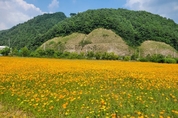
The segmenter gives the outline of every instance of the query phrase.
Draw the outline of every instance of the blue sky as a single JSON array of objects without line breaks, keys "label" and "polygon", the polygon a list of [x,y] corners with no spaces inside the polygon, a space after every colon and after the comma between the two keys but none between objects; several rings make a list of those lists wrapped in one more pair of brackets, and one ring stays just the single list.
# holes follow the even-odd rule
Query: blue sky
[{"label": "blue sky", "polygon": [[[65,13],[68,17],[71,12],[74,13],[81,12],[85,11],[89,9],[108,8],[123,8],[126,2],[126,0],[44,0],[41,2],[42,0],[24,0],[28,3],[33,4],[37,7],[38,7],[44,12],[54,12],[61,11]],[[51,3],[51,7],[50,5]]]},{"label": "blue sky", "polygon": [[177,23],[178,23],[178,0],[0,0],[0,30],[8,29],[20,23],[22,23],[38,15],[40,15],[46,13],[52,13],[60,11],[65,13],[65,15],[69,17],[69,14],[72,13],[82,12],[87,10],[89,9],[110,8],[124,8],[132,10],[144,10],[152,13],[162,15],[160,16],[166,17],[172,19]]}]

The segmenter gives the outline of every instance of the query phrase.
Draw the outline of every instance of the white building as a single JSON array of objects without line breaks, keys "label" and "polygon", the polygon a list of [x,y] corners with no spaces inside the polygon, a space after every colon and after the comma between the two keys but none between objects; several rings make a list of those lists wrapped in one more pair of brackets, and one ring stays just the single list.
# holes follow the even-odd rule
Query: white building
[{"label": "white building", "polygon": [[7,47],[9,46],[0,46],[0,50],[2,50]]}]

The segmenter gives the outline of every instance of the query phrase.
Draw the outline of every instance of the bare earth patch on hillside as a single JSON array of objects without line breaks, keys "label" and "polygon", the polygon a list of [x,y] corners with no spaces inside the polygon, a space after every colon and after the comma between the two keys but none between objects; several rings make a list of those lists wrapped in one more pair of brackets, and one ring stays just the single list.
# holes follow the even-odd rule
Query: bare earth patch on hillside
[{"label": "bare earth patch on hillside", "polygon": [[149,55],[160,54],[166,56],[178,57],[178,53],[177,52],[174,48],[167,44],[163,42],[152,41],[148,40],[150,41],[146,41],[141,44],[140,48],[141,56],[145,57],[145,56]]},{"label": "bare earth patch on hillside", "polygon": [[83,49],[84,53],[85,51],[102,52],[114,52],[114,53],[119,55],[121,56],[130,55],[130,51],[129,46],[125,43],[121,37],[116,34],[111,30],[110,30],[99,28],[94,30],[87,36],[86,40],[88,40],[92,42],[91,44],[86,45]]},{"label": "bare earth patch on hillside", "polygon": [[[79,52],[84,52],[84,53],[89,51],[98,52],[113,52],[118,55],[123,56],[127,55],[131,55],[131,51],[128,45],[124,42],[122,38],[116,34],[111,30],[109,30],[100,28],[94,30],[89,34],[88,35],[79,33],[74,33],[70,35],[63,37],[57,37],[50,40],[49,40],[39,47],[42,49],[53,49],[57,51],[58,50],[62,48],[65,49],[62,51],[72,52],[76,52],[81,53]],[[82,45],[81,44],[82,42],[86,42],[85,41],[91,42],[90,43]]]},{"label": "bare earth patch on hillside", "polygon": [[[52,49],[56,51],[61,51],[74,52],[81,53],[79,52],[83,52],[85,53],[89,51],[98,52],[106,52],[110,53],[112,52],[120,56],[126,56],[130,55],[131,56],[134,52],[134,48],[131,47],[127,45],[125,41],[119,36],[111,30],[100,28],[94,30],[90,33],[88,35],[80,33],[74,33],[70,35],[63,37],[57,37],[50,40],[49,40],[39,47],[42,49]],[[152,41],[149,40],[144,42],[139,47],[139,52],[141,57],[145,57],[148,55],[160,54],[166,56],[178,57],[178,53],[177,52],[174,48],[167,44],[162,42]],[[83,45],[80,44],[83,43],[85,44],[81,44]],[[89,42],[87,43],[84,42]]]}]

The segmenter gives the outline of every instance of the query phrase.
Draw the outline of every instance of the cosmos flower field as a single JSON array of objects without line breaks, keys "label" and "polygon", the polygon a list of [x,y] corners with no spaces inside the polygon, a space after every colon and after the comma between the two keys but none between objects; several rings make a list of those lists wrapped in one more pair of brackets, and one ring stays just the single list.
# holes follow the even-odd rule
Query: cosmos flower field
[{"label": "cosmos flower field", "polygon": [[113,61],[79,60],[46,59],[42,58],[29,58],[7,57],[0,57],[0,102],[6,104],[13,106],[30,113],[39,118],[50,117],[57,117],[61,118],[65,117],[74,118],[115,118],[136,118],[140,117],[149,118],[173,118],[178,117],[178,64],[165,64],[153,63],[131,62]]}]

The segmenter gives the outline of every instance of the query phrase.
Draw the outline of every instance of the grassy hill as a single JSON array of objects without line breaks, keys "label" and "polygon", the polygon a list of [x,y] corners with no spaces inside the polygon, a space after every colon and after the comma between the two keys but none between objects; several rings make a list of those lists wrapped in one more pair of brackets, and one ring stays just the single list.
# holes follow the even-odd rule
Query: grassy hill
[{"label": "grassy hill", "polygon": [[160,54],[165,56],[178,57],[177,49],[176,51],[174,48],[167,44],[162,42],[158,42],[149,40],[147,41],[146,41],[140,45],[142,46],[138,47],[140,48],[140,56],[142,57],[146,57],[148,55]]},{"label": "grassy hill", "polygon": [[40,15],[24,23],[20,24],[17,25],[8,30],[6,30],[0,31],[0,45],[9,45],[9,40],[10,38],[11,47],[20,49],[21,48],[25,46],[26,46],[30,49],[34,49],[38,47],[39,46],[33,45],[35,44],[39,41],[34,39],[37,37],[43,35],[56,24],[62,20],[66,18],[65,14],[61,12],[55,12],[57,13],[50,14],[46,14]]},{"label": "grassy hill", "polygon": [[50,40],[49,40],[41,45],[39,49],[52,49],[56,51],[61,51],[76,52],[80,53],[81,52],[87,52],[91,51],[96,52],[114,52],[114,53],[122,56],[126,55],[130,55],[130,49],[128,45],[123,41],[123,39],[112,31],[110,30],[100,28],[93,30],[90,34],[86,35],[81,33],[74,33],[68,36],[62,37],[57,37]]},{"label": "grassy hill", "polygon": [[86,51],[101,52],[114,52],[114,53],[122,56],[129,55],[129,47],[123,40],[123,39],[112,31],[111,30],[101,29],[102,28],[94,30],[89,34],[88,34],[86,39],[84,41],[86,40],[87,42],[91,42],[91,44],[89,44],[83,47],[83,51],[86,50]]},{"label": "grassy hill", "polygon": [[113,53],[123,56],[132,54],[129,52],[131,51],[129,47],[123,40],[123,39],[112,31],[110,30],[100,28],[93,30],[90,34],[86,35],[81,33],[74,33],[68,36],[62,37],[57,37],[50,40],[49,40],[40,46],[40,49],[52,49],[56,51],[60,51],[75,52],[79,52],[77,53],[83,52],[87,52],[91,51],[96,52],[115,52]]},{"label": "grassy hill", "polygon": [[43,50],[52,49],[56,51],[65,51],[67,46],[71,44],[72,45],[70,48],[69,46],[67,51],[69,51],[69,48],[74,49],[76,44],[78,46],[79,46],[79,42],[85,38],[85,34],[78,33],[74,33],[68,36],[62,37],[57,37],[47,41],[40,46],[39,49],[45,49]]},{"label": "grassy hill", "polygon": [[[126,56],[130,55],[130,56],[134,54],[136,48],[129,47],[123,39],[111,30],[109,30],[100,28],[94,30],[90,33],[87,35],[80,33],[74,33],[70,35],[62,37],[57,37],[50,40],[49,40],[41,45],[39,49],[45,50],[50,49],[57,51],[60,51],[65,52],[63,51],[72,52],[76,52],[78,53],[83,52],[85,53],[90,51],[95,52],[109,52],[107,53],[113,52],[118,55],[121,56]],[[167,44],[162,42],[153,41],[149,40],[142,43],[138,48],[139,48],[139,52],[141,57],[144,57],[148,55],[160,54],[166,56],[178,57],[178,53],[177,52],[174,48]]]}]

